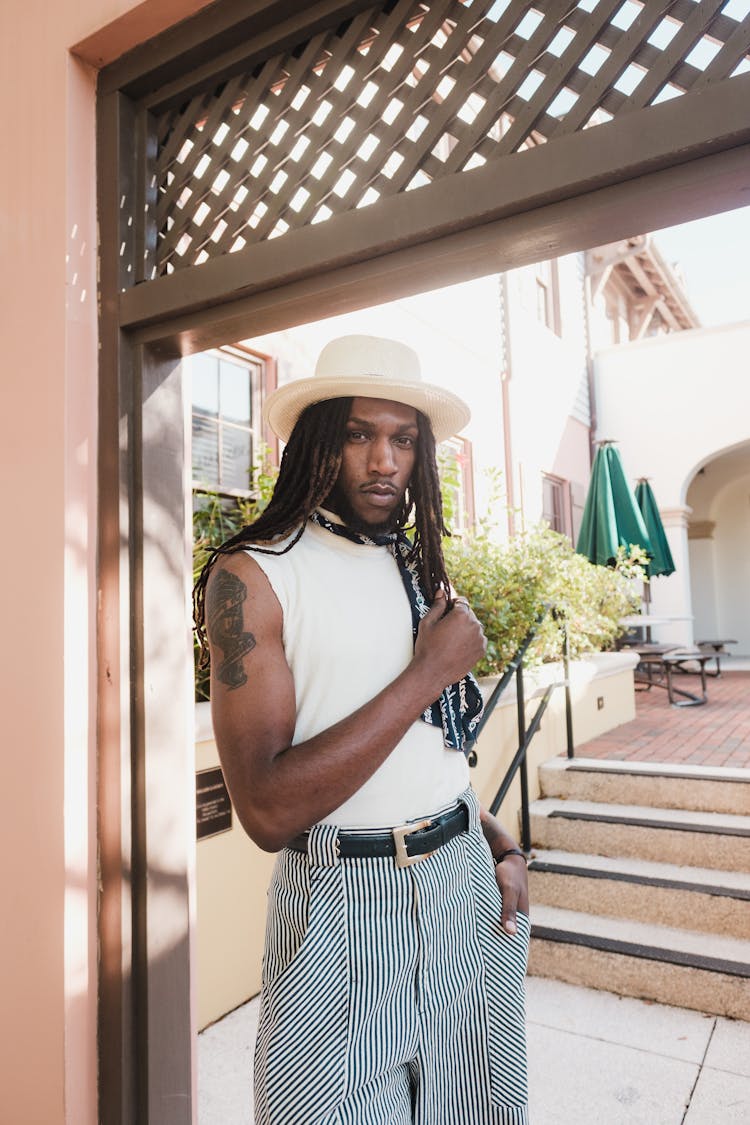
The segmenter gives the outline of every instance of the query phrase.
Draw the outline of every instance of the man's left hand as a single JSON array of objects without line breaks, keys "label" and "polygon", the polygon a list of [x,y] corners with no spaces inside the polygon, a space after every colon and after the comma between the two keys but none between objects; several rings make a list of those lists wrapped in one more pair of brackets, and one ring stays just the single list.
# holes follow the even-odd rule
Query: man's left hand
[{"label": "man's left hand", "polygon": [[[523,855],[508,854],[495,867],[495,876],[502,895],[502,910],[501,925],[504,932],[512,936],[517,932],[516,917],[519,910],[528,916],[529,908],[528,879],[525,859]],[[494,815],[480,805],[480,817],[482,830],[493,858],[501,856],[503,852],[519,848],[516,842],[502,827]]]},{"label": "man's left hand", "polygon": [[502,895],[503,906],[501,924],[504,931],[513,936],[517,931],[516,915],[518,910],[528,915],[529,911],[529,904],[528,883],[526,861],[522,856],[514,855],[508,855],[494,867],[497,882]]}]

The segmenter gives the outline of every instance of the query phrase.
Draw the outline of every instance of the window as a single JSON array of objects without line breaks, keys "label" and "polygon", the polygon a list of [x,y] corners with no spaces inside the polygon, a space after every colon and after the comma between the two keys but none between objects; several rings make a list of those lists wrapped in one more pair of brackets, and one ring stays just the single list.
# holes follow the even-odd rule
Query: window
[{"label": "window", "polygon": [[440,443],[438,450],[438,461],[445,522],[450,531],[460,535],[470,528],[474,521],[473,476],[471,443],[466,439],[456,437]]},{"label": "window", "polygon": [[557,335],[561,335],[558,264],[556,260],[547,260],[536,264],[535,269],[536,303],[536,311],[538,320]]},{"label": "window", "polygon": [[543,474],[543,518],[549,525],[551,529],[567,536],[571,537],[571,517],[570,486],[568,481],[551,475]]},{"label": "window", "polygon": [[213,490],[229,496],[247,494],[251,487],[251,472],[254,458],[260,451],[262,436],[260,429],[260,408],[266,373],[266,365],[262,359],[237,349],[199,353],[192,357],[190,363],[192,379],[192,460],[194,489]]}]

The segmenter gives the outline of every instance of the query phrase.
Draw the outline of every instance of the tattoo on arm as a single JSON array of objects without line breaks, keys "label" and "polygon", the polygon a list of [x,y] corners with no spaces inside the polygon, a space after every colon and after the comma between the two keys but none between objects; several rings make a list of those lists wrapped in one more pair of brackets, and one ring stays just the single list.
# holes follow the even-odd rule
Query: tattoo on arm
[{"label": "tattoo on arm", "polygon": [[256,646],[256,639],[252,633],[243,630],[243,603],[247,597],[247,587],[237,576],[225,570],[220,570],[215,575],[209,587],[207,601],[207,630],[211,642],[222,650],[224,657],[216,673],[218,680],[230,689],[239,687],[248,682],[242,659]]}]

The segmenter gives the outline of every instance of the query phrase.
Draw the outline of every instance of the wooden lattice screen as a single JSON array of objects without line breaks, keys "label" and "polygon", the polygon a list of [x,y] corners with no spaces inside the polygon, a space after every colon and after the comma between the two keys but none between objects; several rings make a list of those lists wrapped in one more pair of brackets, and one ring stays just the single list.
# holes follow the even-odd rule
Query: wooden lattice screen
[{"label": "wooden lattice screen", "polygon": [[719,83],[750,70],[750,5],[739,0],[580,0],[553,0],[536,6],[516,0],[396,0],[375,6],[221,82],[214,81],[158,116],[156,256],[150,277],[192,266],[458,173],[509,156],[520,160],[527,149],[675,97]]}]

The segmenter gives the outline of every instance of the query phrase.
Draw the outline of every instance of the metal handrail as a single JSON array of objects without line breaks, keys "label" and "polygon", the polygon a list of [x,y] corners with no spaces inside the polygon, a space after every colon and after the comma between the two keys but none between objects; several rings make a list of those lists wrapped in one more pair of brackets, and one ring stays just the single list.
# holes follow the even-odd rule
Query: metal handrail
[{"label": "metal handrail", "polygon": [[[505,670],[486,703],[483,715],[477,730],[477,740],[511,680],[516,676],[516,701],[518,737],[518,748],[490,806],[490,811],[493,815],[497,813],[516,775],[520,770],[521,802],[521,845],[524,852],[529,853],[531,849],[531,835],[529,809],[527,758],[528,749],[541,724],[542,719],[555,689],[559,687],[565,687],[565,708],[567,756],[573,759],[575,751],[574,747],[570,677],[569,637],[564,615],[553,607],[545,605]],[[564,679],[549,684],[530,723],[526,723],[523,671],[523,662],[528,649],[535,637],[542,622],[549,611],[560,624],[563,638],[563,657]],[[469,763],[476,765],[476,753],[472,751],[473,761]]]}]

